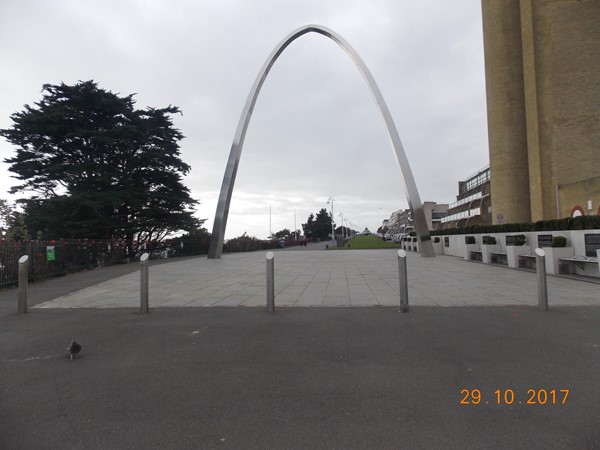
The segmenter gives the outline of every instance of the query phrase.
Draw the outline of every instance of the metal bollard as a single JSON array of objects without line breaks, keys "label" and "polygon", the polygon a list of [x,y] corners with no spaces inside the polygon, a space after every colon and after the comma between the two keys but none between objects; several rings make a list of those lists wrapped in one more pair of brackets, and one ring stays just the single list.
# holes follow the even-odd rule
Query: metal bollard
[{"label": "metal bollard", "polygon": [[18,313],[27,313],[27,299],[28,277],[28,272],[29,258],[26,254],[19,259],[18,264]]},{"label": "metal bollard", "polygon": [[537,275],[538,297],[538,306],[540,310],[548,311],[548,301],[547,286],[546,273],[545,256],[545,252],[540,248],[536,248],[535,252],[536,256],[536,271]]},{"label": "metal bollard", "polygon": [[274,284],[274,253],[269,251],[266,255],[266,264],[267,296],[267,312],[271,313],[275,311],[274,295],[275,291]]},{"label": "metal bollard", "polygon": [[402,313],[406,313],[410,312],[408,296],[407,264],[406,259],[407,252],[401,248],[398,252],[399,283],[400,285],[400,304]]},{"label": "metal bollard", "polygon": [[140,313],[144,314],[149,312],[149,253],[143,253],[140,258],[140,279],[141,283],[140,294]]}]

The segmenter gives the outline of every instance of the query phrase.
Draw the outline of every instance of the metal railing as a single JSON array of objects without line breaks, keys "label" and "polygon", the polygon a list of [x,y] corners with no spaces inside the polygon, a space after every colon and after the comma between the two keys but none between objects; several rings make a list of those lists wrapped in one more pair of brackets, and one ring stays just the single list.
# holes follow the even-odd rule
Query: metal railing
[{"label": "metal railing", "polygon": [[43,241],[34,240],[22,242],[6,241],[0,241],[0,288],[17,285],[18,279],[18,264],[19,258],[25,255],[29,256],[28,280],[37,280],[83,270],[114,263],[121,260],[121,255],[114,254],[119,249],[107,241],[71,240]]}]

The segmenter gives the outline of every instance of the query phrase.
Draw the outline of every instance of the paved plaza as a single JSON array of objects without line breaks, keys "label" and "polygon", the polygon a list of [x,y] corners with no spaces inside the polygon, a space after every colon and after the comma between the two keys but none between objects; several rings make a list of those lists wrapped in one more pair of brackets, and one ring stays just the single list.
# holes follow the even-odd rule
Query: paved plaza
[{"label": "paved plaza", "polygon": [[[314,250],[306,249],[275,251],[275,307],[344,307],[399,306],[399,282],[397,250]],[[266,251],[223,255],[221,259],[211,260],[201,257],[150,266],[150,307],[266,306]],[[538,305],[536,273],[470,262],[449,256],[422,258],[419,254],[407,253],[410,306],[467,306]],[[140,279],[139,270],[39,304],[38,308],[105,308],[140,307]],[[599,285],[563,278],[548,276],[549,306],[581,306],[600,305]]]}]

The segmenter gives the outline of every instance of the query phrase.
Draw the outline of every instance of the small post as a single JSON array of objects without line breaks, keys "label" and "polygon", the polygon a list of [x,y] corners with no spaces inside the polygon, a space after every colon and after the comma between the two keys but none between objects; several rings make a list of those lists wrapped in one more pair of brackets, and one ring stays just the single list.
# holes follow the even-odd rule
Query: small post
[{"label": "small post", "polygon": [[274,284],[274,253],[269,251],[266,255],[266,264],[267,296],[267,312],[271,313],[275,311],[274,295],[275,291]]},{"label": "small post", "polygon": [[537,276],[538,298],[538,306],[540,310],[547,311],[548,309],[548,303],[547,284],[546,275],[545,256],[545,252],[540,248],[536,248],[535,252],[536,256],[536,270]]},{"label": "small post", "polygon": [[410,312],[408,296],[408,290],[407,269],[406,256],[407,254],[405,250],[401,249],[398,252],[399,283],[400,285],[400,299],[401,313],[406,313]]},{"label": "small post", "polygon": [[18,314],[27,313],[27,298],[28,278],[28,274],[29,258],[26,254],[19,259],[18,264]]},{"label": "small post", "polygon": [[149,253],[143,253],[140,258],[140,279],[141,283],[140,296],[140,313],[144,314],[149,312],[149,270],[148,272],[149,264]]}]

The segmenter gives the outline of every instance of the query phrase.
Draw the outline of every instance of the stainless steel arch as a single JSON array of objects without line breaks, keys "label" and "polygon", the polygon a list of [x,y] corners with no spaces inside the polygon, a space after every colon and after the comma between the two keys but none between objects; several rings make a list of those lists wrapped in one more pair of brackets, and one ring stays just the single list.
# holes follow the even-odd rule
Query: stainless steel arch
[{"label": "stainless steel arch", "polygon": [[316,25],[308,25],[296,29],[280,42],[269,56],[260,71],[251,89],[240,117],[229,155],[218,202],[209,249],[208,258],[215,259],[221,256],[225,231],[233,189],[246,133],[253,110],[260,90],[270,70],[277,59],[285,49],[295,40],[305,34],[313,32],[326,36],[338,44],[351,58],[365,79],[386,124],[395,154],[402,173],[408,202],[412,212],[415,229],[420,241],[421,256],[431,257],[435,256],[428,227],[423,208],[413,176],[395,125],[388,108],[378,87],[371,73],[356,51],[339,35],[330,29]]}]

